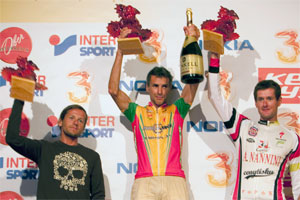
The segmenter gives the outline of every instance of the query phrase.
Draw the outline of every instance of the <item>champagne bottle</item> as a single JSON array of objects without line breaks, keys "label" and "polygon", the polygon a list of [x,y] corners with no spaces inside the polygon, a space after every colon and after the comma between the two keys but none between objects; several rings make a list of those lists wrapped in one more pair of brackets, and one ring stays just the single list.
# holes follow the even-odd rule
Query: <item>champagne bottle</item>
[{"label": "champagne bottle", "polygon": [[[203,66],[203,62],[202,53],[198,44],[197,38],[196,37],[187,35],[185,39],[181,53],[180,59],[181,71],[181,82],[188,84],[198,83],[202,81],[204,77],[203,76],[204,71]],[[192,25],[192,11],[189,7],[186,12],[187,20],[187,26]]]}]

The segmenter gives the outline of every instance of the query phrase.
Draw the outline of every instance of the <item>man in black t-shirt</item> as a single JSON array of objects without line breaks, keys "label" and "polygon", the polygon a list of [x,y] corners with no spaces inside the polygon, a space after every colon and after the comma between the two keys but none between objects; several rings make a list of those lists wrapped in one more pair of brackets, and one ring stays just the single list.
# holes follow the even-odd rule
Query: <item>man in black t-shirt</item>
[{"label": "man in black t-shirt", "polygon": [[6,141],[8,145],[12,147],[15,151],[37,163],[39,170],[39,176],[37,194],[37,199],[99,199],[104,200],[105,194],[103,175],[100,157],[98,153],[78,143],[78,137],[83,133],[87,120],[87,114],[83,107],[79,105],[71,105],[65,108],[61,114],[58,122],[61,132],[59,141],[54,142],[50,142],[43,140],[36,140],[27,138],[19,135],[20,131],[21,118],[24,102],[19,100],[14,100],[12,111],[10,116],[6,133]]}]

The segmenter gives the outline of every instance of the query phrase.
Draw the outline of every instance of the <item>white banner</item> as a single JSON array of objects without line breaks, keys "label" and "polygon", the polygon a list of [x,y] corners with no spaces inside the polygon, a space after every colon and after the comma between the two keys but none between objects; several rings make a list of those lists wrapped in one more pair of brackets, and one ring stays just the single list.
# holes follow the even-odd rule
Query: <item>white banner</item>
[{"label": "white banner", "polygon": [[[93,12],[88,16],[82,16],[83,19],[91,18],[92,23],[83,22],[79,23],[68,23],[69,16],[59,15],[60,21],[51,22],[51,15],[44,9],[45,15],[50,17],[45,22],[29,23],[33,21],[19,23],[9,21],[1,24],[0,70],[5,67],[17,67],[14,61],[18,53],[33,61],[41,69],[37,73],[39,82],[47,86],[48,90],[35,92],[33,104],[26,102],[23,112],[31,125],[24,128],[27,138],[54,140],[58,138],[55,126],[60,113],[68,104],[78,103],[88,111],[89,119],[86,129],[79,142],[98,152],[101,156],[107,200],[130,199],[130,193],[137,167],[136,153],[130,123],[119,110],[108,93],[108,79],[117,48],[117,40],[108,35],[106,27],[110,21],[118,20],[114,7],[116,3],[131,5],[141,12],[137,17],[144,28],[150,29],[155,33],[151,39],[143,43],[145,54],[125,56],[123,64],[120,88],[139,104],[143,105],[148,103],[149,99],[145,92],[145,81],[147,73],[153,66],[162,65],[169,69],[174,77],[173,85],[177,88],[171,91],[170,103],[179,96],[183,87],[180,78],[179,58],[184,39],[183,27],[186,23],[185,9],[192,6],[194,23],[198,26],[207,19],[216,19],[220,6],[232,9],[239,15],[236,32],[240,35],[239,39],[230,42],[225,45],[225,52],[221,59],[223,81],[221,86],[225,95],[238,111],[257,121],[258,115],[254,105],[253,88],[259,79],[274,79],[282,86],[283,103],[279,110],[279,121],[300,134],[300,39],[298,35],[300,31],[300,4],[299,0],[271,1],[256,1],[251,0],[237,1],[210,1],[189,1],[169,0],[105,2],[84,1],[61,1],[65,10],[69,8],[95,11],[94,5],[102,4],[98,7],[97,20],[93,16]],[[187,178],[191,200],[206,199],[228,199],[235,183],[236,167],[236,157],[234,148],[229,138],[225,135],[224,126],[208,99],[205,79],[200,85],[196,98],[184,123],[184,140],[182,156],[183,167]],[[4,139],[8,119],[13,100],[9,95],[11,85],[0,76],[0,193],[16,199],[35,199],[38,174],[38,169],[33,162],[16,153],[6,144]],[[207,70],[207,51],[202,50],[205,70]],[[45,5],[40,1],[34,2],[45,9]],[[74,18],[82,13],[73,13]],[[198,43],[202,46],[202,35]],[[11,4],[6,2],[7,9]],[[290,180],[286,179],[287,185]]]}]

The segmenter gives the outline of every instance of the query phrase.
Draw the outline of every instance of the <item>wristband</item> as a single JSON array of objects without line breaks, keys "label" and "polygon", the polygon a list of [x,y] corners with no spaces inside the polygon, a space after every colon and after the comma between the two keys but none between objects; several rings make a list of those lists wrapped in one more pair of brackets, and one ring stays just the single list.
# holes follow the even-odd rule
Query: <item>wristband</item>
[{"label": "wristband", "polygon": [[221,61],[217,58],[210,58],[210,62],[209,66],[212,67],[220,67],[220,63],[218,62]]}]

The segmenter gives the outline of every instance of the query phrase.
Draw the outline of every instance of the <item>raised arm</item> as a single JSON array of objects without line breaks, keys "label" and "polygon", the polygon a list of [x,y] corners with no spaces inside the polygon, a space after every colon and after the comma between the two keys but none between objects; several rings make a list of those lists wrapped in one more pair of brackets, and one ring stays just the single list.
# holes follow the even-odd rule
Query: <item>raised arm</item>
[{"label": "raised arm", "polygon": [[195,83],[197,84],[187,84],[185,85],[181,94],[181,96],[184,100],[186,104],[187,103],[191,105],[192,104],[195,97],[196,92],[199,85],[199,83]]},{"label": "raised arm", "polygon": [[[183,90],[181,94],[181,97],[184,99],[185,103],[192,104],[198,88],[199,84],[200,83],[197,83],[193,84],[187,84],[185,85]],[[191,24],[193,25],[185,26],[184,29],[185,35],[188,35],[196,37],[198,41],[198,39],[200,36],[200,32],[198,28],[195,25]]]},{"label": "raised arm", "polygon": [[[119,89],[120,78],[121,74],[121,69],[122,65],[123,55],[122,51],[119,49],[118,48],[116,55],[114,63],[112,67],[112,68],[109,81],[108,90],[109,94],[110,94],[117,105],[122,112],[124,112],[128,107],[131,100],[128,95]],[[124,28],[122,30],[119,38],[125,38],[131,31],[130,29]]]},{"label": "raised arm", "polygon": [[37,162],[40,155],[41,142],[37,140],[30,139],[22,136],[20,136],[20,127],[22,119],[21,117],[24,104],[24,102],[20,100],[15,99],[9,119],[7,128],[6,133],[6,140],[7,144],[17,152],[26,157],[36,162]]},{"label": "raised arm", "polygon": [[209,59],[210,63],[209,63],[208,84],[208,97],[211,102],[219,115],[224,122],[228,122],[234,114],[233,113],[233,108],[231,104],[227,101],[221,93],[221,90],[219,84],[219,69],[219,55],[215,53],[209,52]]},{"label": "raised arm", "polygon": [[20,146],[23,146],[23,139],[25,138],[19,135],[20,131],[21,117],[24,104],[24,101],[19,100],[15,99],[13,104],[12,111],[10,115],[6,132],[6,143],[19,153],[20,149],[22,150]]}]

